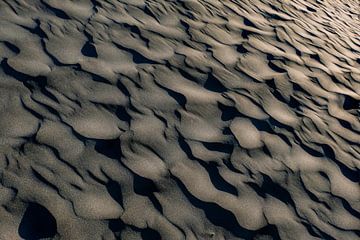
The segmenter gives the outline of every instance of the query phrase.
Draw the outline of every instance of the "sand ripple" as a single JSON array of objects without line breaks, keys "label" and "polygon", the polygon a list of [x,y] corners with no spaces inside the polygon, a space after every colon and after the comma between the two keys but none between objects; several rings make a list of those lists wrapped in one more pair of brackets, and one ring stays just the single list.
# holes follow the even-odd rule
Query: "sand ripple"
[{"label": "sand ripple", "polygon": [[360,8],[358,0],[256,0],[230,1],[190,0],[182,1],[148,0],[62,0],[2,0],[0,7],[0,239],[150,239],[259,239],[359,239],[360,230],[360,136],[359,106],[360,96]]}]

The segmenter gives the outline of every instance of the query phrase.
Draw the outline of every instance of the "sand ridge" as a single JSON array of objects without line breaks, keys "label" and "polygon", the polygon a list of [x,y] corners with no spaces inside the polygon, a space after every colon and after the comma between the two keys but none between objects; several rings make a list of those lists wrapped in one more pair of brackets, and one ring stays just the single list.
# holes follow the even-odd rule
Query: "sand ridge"
[{"label": "sand ridge", "polygon": [[0,239],[130,239],[217,239],[359,239],[360,229],[360,128],[359,113],[360,91],[360,6],[358,0],[246,0],[240,1],[188,0],[180,1],[150,0],[63,0],[2,0],[0,7]]}]

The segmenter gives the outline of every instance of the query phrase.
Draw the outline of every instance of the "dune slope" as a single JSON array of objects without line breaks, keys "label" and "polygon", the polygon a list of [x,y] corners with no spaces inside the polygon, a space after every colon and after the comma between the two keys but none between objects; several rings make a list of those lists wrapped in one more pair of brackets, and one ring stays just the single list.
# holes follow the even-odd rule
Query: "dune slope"
[{"label": "dune slope", "polygon": [[341,239],[354,240],[360,238],[360,128],[359,113],[360,91],[360,6],[358,0],[192,0],[176,1],[154,0],[2,0],[0,7],[0,239],[70,239],[74,240],[105,239],[181,240],[210,239]]}]

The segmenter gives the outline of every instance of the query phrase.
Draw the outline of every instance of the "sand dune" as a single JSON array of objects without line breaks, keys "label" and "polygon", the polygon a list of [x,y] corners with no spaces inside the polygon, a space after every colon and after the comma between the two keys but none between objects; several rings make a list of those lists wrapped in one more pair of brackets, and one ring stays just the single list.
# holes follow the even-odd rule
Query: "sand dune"
[{"label": "sand dune", "polygon": [[151,240],[204,239],[328,239],[351,240],[360,239],[360,128],[359,113],[360,91],[360,6],[358,0],[192,0],[176,1],[154,0],[2,0],[0,7],[0,239],[8,240],[25,239],[107,239]]}]

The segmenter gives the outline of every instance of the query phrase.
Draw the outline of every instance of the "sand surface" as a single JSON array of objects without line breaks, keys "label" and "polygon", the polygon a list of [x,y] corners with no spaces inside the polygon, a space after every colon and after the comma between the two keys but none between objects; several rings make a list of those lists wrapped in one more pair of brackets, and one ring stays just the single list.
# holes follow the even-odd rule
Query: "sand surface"
[{"label": "sand surface", "polygon": [[94,240],[177,240],[272,239],[301,240],[322,239],[353,240],[360,239],[360,124],[359,117],[360,83],[360,3],[356,0],[190,0],[183,1],[143,0],[0,0],[0,240],[37,239]]}]

